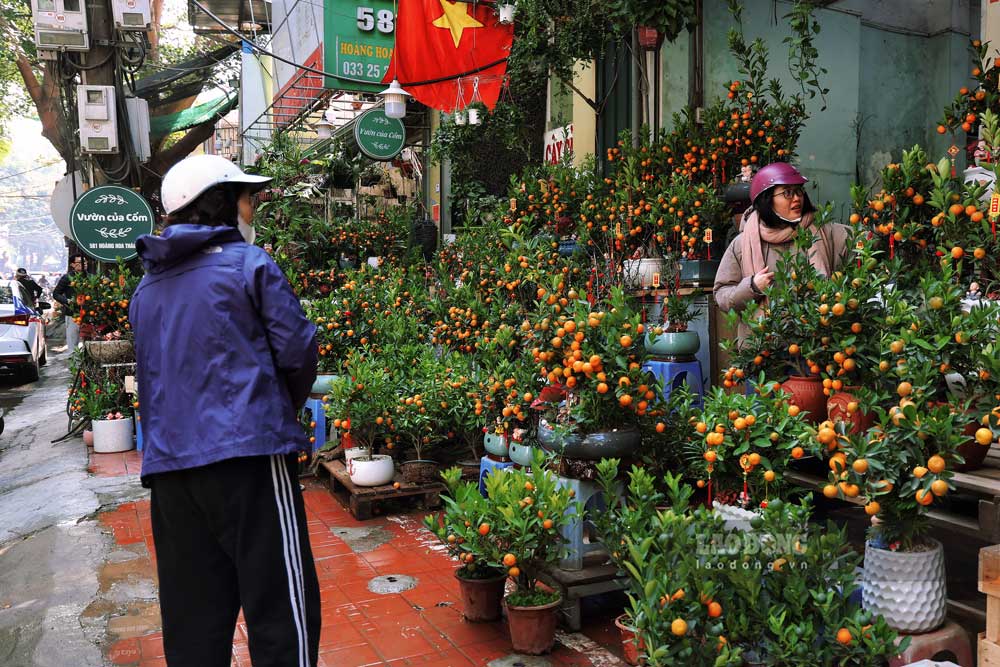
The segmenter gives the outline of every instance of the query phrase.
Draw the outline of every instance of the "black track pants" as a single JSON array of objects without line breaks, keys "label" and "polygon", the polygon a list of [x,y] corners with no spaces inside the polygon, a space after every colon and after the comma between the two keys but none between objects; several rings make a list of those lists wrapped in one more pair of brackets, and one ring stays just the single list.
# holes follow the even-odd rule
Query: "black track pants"
[{"label": "black track pants", "polygon": [[310,548],[304,507],[293,454],[230,459],[202,467],[150,476],[151,515],[156,554],[165,654],[169,667],[228,667],[231,662],[233,637],[238,613],[242,605],[248,630],[250,654],[254,667],[314,667],[317,661],[320,626],[320,601],[317,578]]}]

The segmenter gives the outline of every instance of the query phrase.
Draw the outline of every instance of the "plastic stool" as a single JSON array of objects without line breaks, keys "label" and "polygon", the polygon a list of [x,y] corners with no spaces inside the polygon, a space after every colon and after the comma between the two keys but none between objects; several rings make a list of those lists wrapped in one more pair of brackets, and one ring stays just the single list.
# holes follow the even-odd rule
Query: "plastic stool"
[{"label": "plastic stool", "polygon": [[484,455],[481,459],[480,463],[479,482],[479,492],[484,498],[488,497],[485,482],[487,476],[497,470],[504,470],[512,467],[516,465],[513,461],[507,460],[500,461],[492,458],[488,455]]},{"label": "plastic stool", "polygon": [[670,392],[685,382],[695,396],[695,404],[700,408],[703,404],[704,384],[701,365],[697,358],[690,361],[663,361],[651,360],[644,366],[644,370],[651,372],[656,379],[662,386],[662,392],[665,400],[669,398]]},{"label": "plastic stool", "polygon": [[143,449],[143,439],[141,421],[140,416],[137,411],[134,416],[135,433],[136,441],[136,449],[141,452]]},{"label": "plastic stool", "polygon": [[560,568],[567,570],[582,570],[584,557],[588,553],[605,548],[601,543],[588,541],[588,532],[592,535],[597,533],[593,521],[586,517],[587,513],[601,512],[606,510],[607,505],[602,490],[596,482],[563,477],[559,476],[557,483],[558,487],[571,489],[575,492],[574,499],[580,503],[585,513],[585,517],[576,517],[565,524],[560,532],[566,542],[566,556],[560,560]]},{"label": "plastic stool", "polygon": [[972,652],[969,637],[962,627],[951,621],[946,621],[941,628],[927,633],[908,635],[911,643],[905,652],[889,660],[890,667],[901,667],[925,659],[933,660],[936,656],[942,653],[951,653],[954,657],[954,661],[961,667],[975,667],[972,657]]},{"label": "plastic stool", "polygon": [[325,405],[321,398],[313,398],[311,397],[307,399],[303,409],[303,413],[309,412],[308,419],[316,424],[313,433],[315,440],[312,446],[313,450],[323,447],[327,440]]}]

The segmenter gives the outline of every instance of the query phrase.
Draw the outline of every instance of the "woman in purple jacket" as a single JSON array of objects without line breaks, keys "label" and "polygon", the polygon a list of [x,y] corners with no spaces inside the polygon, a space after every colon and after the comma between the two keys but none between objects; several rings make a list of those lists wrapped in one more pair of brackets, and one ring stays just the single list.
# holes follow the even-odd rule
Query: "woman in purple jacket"
[{"label": "woman in purple jacket", "polygon": [[315,326],[306,318],[282,271],[264,251],[248,242],[252,235],[252,194],[271,179],[245,174],[227,159],[202,154],[177,163],[162,180],[162,202],[169,217],[161,236],[142,236],[135,244],[147,272],[132,298],[129,316],[134,331],[144,436],[142,482],[151,489],[151,506],[166,659],[169,666],[229,666],[235,625],[241,606],[247,622],[251,657],[255,667],[310,667],[317,663],[320,622],[319,592],[296,467],[296,452],[309,446],[297,417],[316,375]]}]

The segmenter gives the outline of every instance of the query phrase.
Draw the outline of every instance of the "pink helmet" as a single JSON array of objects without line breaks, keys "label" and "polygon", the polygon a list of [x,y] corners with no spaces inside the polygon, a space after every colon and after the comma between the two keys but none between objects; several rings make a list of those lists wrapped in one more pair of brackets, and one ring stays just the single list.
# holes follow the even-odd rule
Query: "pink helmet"
[{"label": "pink helmet", "polygon": [[809,181],[793,165],[783,162],[773,162],[760,169],[751,181],[750,192],[751,202],[755,202],[760,194],[777,185],[802,185]]}]

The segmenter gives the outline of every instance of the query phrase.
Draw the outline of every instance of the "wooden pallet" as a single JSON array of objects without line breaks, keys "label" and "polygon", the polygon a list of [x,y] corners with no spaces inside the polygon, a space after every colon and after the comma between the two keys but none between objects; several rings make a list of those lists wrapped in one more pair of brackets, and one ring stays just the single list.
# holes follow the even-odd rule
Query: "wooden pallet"
[{"label": "wooden pallet", "polygon": [[[435,483],[418,485],[404,481],[400,473],[396,472],[393,483],[375,487],[363,487],[355,485],[351,480],[343,461],[337,460],[330,462],[321,462],[319,470],[321,477],[328,477],[330,491],[351,513],[354,518],[360,521],[370,519],[382,505],[407,503],[416,501],[422,509],[432,509],[441,506],[440,494],[445,488],[443,484]],[[397,482],[399,487],[394,487]]]},{"label": "wooden pallet", "polygon": [[978,651],[978,661],[979,667],[1000,667],[1000,544],[980,549],[978,583],[979,591],[987,596],[987,615],[985,632],[979,634]]}]

